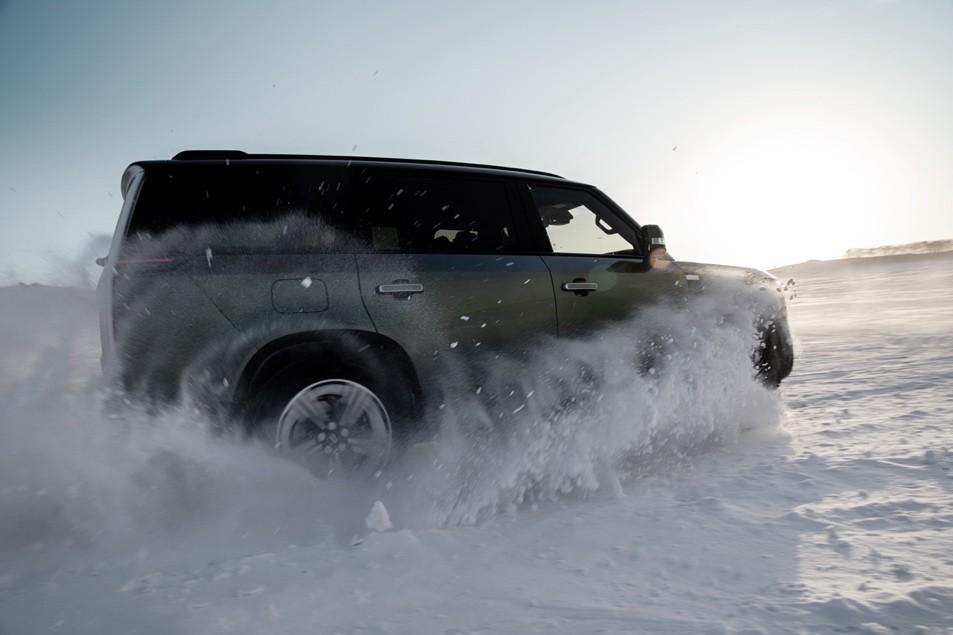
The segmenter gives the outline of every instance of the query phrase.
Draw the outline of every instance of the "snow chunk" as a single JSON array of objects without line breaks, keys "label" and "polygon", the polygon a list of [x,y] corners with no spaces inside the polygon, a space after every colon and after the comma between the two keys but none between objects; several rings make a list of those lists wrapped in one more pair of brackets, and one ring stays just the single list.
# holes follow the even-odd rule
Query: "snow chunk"
[{"label": "snow chunk", "polygon": [[450,347],[451,349],[455,349],[458,345],[459,343],[458,341],[454,341],[450,343]]},{"label": "snow chunk", "polygon": [[366,525],[369,530],[381,532],[389,530],[393,528],[387,509],[382,502],[378,500],[373,505],[369,513],[365,519]]},{"label": "snow chunk", "polygon": [[305,288],[305,289],[310,288],[313,282],[310,276],[309,276],[300,281],[301,286]]}]

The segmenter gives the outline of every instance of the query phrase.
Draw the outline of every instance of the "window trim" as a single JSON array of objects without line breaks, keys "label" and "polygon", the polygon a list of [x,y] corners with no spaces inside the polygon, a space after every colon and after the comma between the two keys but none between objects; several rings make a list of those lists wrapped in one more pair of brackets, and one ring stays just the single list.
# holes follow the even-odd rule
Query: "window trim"
[{"label": "window trim", "polygon": [[[520,181],[518,185],[522,193],[521,198],[527,220],[532,226],[535,242],[540,249],[539,253],[566,256],[607,257],[644,261],[645,248],[642,243],[640,226],[625,213],[623,209],[596,187],[573,184],[534,183],[529,181]],[[582,192],[590,195],[606,207],[607,219],[613,226],[618,228],[620,235],[635,247],[637,254],[616,254],[573,252],[556,252],[553,248],[530,190],[534,187]]]}]

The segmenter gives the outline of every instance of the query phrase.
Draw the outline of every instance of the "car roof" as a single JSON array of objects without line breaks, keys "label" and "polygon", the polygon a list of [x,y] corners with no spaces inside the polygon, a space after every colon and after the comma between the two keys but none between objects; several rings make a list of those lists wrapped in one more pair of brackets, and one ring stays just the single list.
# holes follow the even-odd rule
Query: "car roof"
[{"label": "car roof", "polygon": [[146,169],[150,166],[182,166],[189,163],[204,164],[219,164],[232,161],[256,164],[317,164],[368,168],[395,167],[416,170],[496,177],[515,178],[589,188],[586,184],[568,180],[558,175],[536,170],[471,163],[434,160],[353,156],[278,154],[257,154],[234,150],[188,150],[177,153],[171,160],[149,160],[133,162],[123,175],[123,196],[131,178],[130,167],[140,166]]},{"label": "car roof", "polygon": [[511,167],[451,161],[377,157],[330,155],[262,154],[254,154],[231,150],[187,150],[178,153],[171,160],[176,161],[214,161],[231,160],[255,162],[265,161],[272,162],[299,162],[356,165],[361,166],[397,166],[429,169],[438,168],[449,168],[471,172],[490,173],[509,173],[523,176],[527,174],[555,179],[565,180],[558,175],[543,171]]}]

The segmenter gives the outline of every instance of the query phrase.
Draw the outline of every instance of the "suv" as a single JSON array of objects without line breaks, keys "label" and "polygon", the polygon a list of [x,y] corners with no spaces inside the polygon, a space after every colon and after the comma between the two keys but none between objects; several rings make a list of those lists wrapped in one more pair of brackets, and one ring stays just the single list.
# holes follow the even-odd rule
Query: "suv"
[{"label": "suv", "polygon": [[[156,404],[180,398],[185,388],[252,429],[263,430],[278,447],[325,456],[330,466],[376,472],[415,422],[425,421],[425,407],[441,402],[438,392],[451,360],[466,367],[476,359],[520,358],[545,338],[575,338],[626,318],[639,309],[702,289],[701,278],[743,280],[753,287],[778,288],[771,275],[752,270],[672,261],[658,226],[639,225],[598,189],[545,172],[460,163],[369,158],[248,154],[236,151],[184,151],[170,160],[133,162],[122,176],[123,207],[98,288],[104,371],[126,391]],[[777,288],[756,318],[762,344],[752,352],[753,367],[765,383],[775,386],[790,373],[793,357],[782,292]]]}]

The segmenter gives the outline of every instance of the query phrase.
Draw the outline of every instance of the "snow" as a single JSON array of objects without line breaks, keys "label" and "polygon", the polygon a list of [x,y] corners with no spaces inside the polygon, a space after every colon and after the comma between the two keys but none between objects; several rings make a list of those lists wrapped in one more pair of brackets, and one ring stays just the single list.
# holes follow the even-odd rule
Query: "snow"
[{"label": "snow", "polygon": [[379,532],[387,531],[394,528],[388,512],[382,501],[379,500],[374,502],[369,513],[365,519],[366,526],[369,530]]},{"label": "snow", "polygon": [[[789,306],[799,349],[795,372],[776,394],[719,371],[719,343],[703,328],[682,333],[704,355],[695,386],[666,385],[665,374],[601,387],[597,407],[563,427],[534,425],[546,390],[516,392],[512,408],[524,404],[515,435],[481,450],[460,436],[439,440],[373,484],[319,481],[264,448],[207,433],[198,415],[185,405],[160,414],[103,408],[93,294],[79,289],[16,286],[0,293],[0,569],[0,633],[276,633],[949,633],[953,627],[953,427],[953,256],[807,264],[776,273],[797,279],[798,297]],[[634,465],[613,467],[613,448],[636,443]],[[472,405],[450,400],[447,416],[463,417]],[[595,352],[605,357],[619,346],[611,340]]]}]

